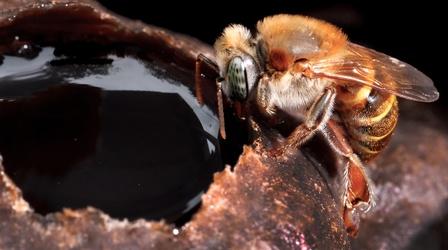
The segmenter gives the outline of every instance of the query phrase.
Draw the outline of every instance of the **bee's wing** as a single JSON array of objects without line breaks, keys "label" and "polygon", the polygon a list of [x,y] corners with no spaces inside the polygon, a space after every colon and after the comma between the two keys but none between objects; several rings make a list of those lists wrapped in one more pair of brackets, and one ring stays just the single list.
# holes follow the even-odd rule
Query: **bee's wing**
[{"label": "bee's wing", "polygon": [[431,102],[437,100],[439,96],[437,89],[435,88],[431,79],[412,66],[397,59],[384,54],[353,43],[349,43],[346,53],[347,54],[337,59],[328,59],[317,62],[311,65],[311,71],[318,76],[330,78],[340,83],[349,82],[364,84],[389,93],[411,100],[425,102]]}]

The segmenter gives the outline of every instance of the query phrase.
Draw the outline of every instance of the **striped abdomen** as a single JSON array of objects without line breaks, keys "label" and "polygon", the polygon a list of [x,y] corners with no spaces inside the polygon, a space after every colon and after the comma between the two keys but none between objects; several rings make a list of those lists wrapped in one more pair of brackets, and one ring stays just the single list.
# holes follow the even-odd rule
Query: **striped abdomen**
[{"label": "striped abdomen", "polygon": [[354,152],[364,161],[368,161],[380,153],[388,143],[397,123],[398,113],[398,108],[396,96],[383,92],[377,90],[367,86],[360,86],[340,86],[338,90],[336,110],[338,113],[345,128]]}]

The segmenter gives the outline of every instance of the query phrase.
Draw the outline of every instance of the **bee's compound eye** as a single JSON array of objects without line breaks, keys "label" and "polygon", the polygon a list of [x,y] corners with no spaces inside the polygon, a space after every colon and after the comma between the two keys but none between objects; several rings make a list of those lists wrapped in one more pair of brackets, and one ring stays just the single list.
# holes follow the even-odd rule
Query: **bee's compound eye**
[{"label": "bee's compound eye", "polygon": [[248,94],[247,74],[243,59],[239,56],[233,58],[229,63],[227,71],[227,81],[229,85],[230,98],[238,100],[243,100],[247,98]]}]

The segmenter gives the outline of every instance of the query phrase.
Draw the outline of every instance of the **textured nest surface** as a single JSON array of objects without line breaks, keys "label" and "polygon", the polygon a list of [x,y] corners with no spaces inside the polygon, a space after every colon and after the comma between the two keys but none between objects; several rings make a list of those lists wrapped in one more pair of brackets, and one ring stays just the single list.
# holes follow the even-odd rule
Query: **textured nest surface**
[{"label": "textured nest surface", "polygon": [[[444,246],[443,235],[447,233],[446,225],[448,188],[448,140],[445,122],[437,116],[437,107],[404,103],[398,129],[389,147],[375,162],[369,165],[378,201],[373,211],[362,218],[360,232],[356,239],[349,239],[343,227],[338,203],[321,172],[326,171],[326,167],[312,159],[317,155],[305,157],[300,151],[286,159],[275,161],[264,156],[264,149],[260,143],[245,147],[237,165],[215,175],[214,182],[204,196],[201,208],[187,224],[181,228],[179,233],[173,234],[174,226],[161,222],[139,220],[130,222],[116,220],[94,208],[78,210],[68,209],[44,216],[36,213],[22,197],[21,192],[10,179],[0,165],[0,249],[145,249],[149,248],[166,249],[336,249],[389,249],[418,248],[423,244],[431,244],[436,247]],[[111,13],[92,1],[44,1],[13,0],[0,2],[0,54],[6,53],[16,35],[42,45],[87,41],[103,44],[126,47],[139,47],[139,58],[157,62],[186,84],[192,86],[194,62],[198,53],[213,55],[210,47],[194,39],[152,26],[128,20]],[[206,103],[214,108],[214,84],[210,81],[209,88],[205,89]]]}]

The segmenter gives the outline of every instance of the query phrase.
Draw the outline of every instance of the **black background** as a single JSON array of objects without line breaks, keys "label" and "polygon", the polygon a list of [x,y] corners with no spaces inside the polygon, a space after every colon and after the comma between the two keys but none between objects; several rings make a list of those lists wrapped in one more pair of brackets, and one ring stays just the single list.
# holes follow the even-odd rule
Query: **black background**
[{"label": "black background", "polygon": [[211,44],[227,25],[231,23],[240,23],[252,29],[258,20],[266,16],[280,13],[303,14],[326,20],[342,28],[351,41],[364,45],[400,59],[413,65],[432,78],[436,86],[442,94],[439,103],[445,107],[448,103],[445,74],[448,55],[446,51],[448,47],[446,18],[448,13],[442,3],[431,3],[427,1],[409,1],[392,5],[393,1],[386,2],[370,1],[356,1],[326,3],[313,1],[287,0],[266,0],[254,1],[234,0],[199,2],[184,1],[178,2],[160,0],[156,2],[149,1],[102,0],[102,4],[113,11],[121,15],[190,35]]}]

